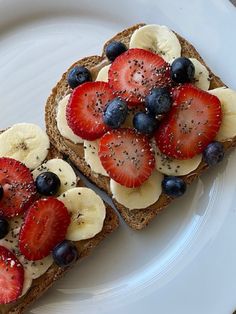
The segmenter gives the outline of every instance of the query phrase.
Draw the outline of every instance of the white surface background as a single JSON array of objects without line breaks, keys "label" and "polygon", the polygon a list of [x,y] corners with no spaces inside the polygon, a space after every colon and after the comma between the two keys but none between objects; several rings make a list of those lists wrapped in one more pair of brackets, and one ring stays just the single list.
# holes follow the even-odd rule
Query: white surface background
[{"label": "white surface background", "polygon": [[[193,184],[184,197],[175,202],[145,230],[138,232],[131,231],[124,225],[97,249],[91,257],[83,261],[80,266],[74,269],[32,307],[30,313],[54,313],[113,314],[141,314],[145,313],[178,314],[231,314],[236,307],[236,206],[235,197],[236,155],[234,151],[222,164],[209,171],[198,183]],[[187,1],[155,0],[105,1],[74,0],[60,1],[0,0],[0,128],[4,128],[17,122],[34,122],[44,126],[43,108],[50,91],[65,69],[74,61],[84,56],[100,53],[104,41],[120,30],[138,22],[165,24],[172,28],[194,44],[209,66],[231,87],[236,89],[235,71],[236,67],[235,51],[236,9],[226,0],[198,0]]]}]

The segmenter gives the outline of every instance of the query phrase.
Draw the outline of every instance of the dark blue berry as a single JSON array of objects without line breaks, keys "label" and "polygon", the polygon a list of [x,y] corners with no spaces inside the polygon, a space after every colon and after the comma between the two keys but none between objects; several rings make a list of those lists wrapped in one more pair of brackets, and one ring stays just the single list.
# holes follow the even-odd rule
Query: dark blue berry
[{"label": "dark blue berry", "polygon": [[4,194],[4,190],[1,184],[0,187],[0,201],[2,199]]},{"label": "dark blue berry", "polygon": [[146,113],[142,112],[139,112],[135,114],[133,120],[133,125],[135,129],[139,132],[144,134],[151,135],[153,134],[157,126],[157,120],[153,117]]},{"label": "dark blue berry", "polygon": [[171,66],[171,76],[172,80],[178,83],[185,83],[192,82],[194,79],[195,72],[195,68],[193,64],[190,59],[183,57],[181,57],[174,60]]},{"label": "dark blue berry", "polygon": [[167,113],[171,109],[172,101],[170,94],[167,88],[153,88],[150,93],[150,94],[146,96],[145,100],[145,104],[147,109],[150,114],[155,116]]},{"label": "dark blue berry", "polygon": [[9,224],[7,220],[3,217],[0,217],[0,239],[2,239],[8,234],[9,230]]},{"label": "dark blue berry", "polygon": [[183,195],[185,193],[186,189],[186,185],[185,181],[181,178],[173,176],[167,176],[163,179],[162,184],[162,188],[164,193],[169,196],[174,197],[179,197]]},{"label": "dark blue berry", "polygon": [[79,256],[77,248],[73,242],[68,240],[65,240],[60,243],[53,249],[52,254],[54,261],[57,265],[61,267],[65,267],[70,265],[76,262]]},{"label": "dark blue berry", "polygon": [[69,73],[67,78],[69,86],[73,89],[82,84],[86,82],[92,81],[92,79],[90,71],[86,68],[82,66],[76,66],[72,69],[71,69]]},{"label": "dark blue berry", "polygon": [[211,143],[205,148],[205,149],[203,153],[203,159],[209,166],[213,166],[222,161],[224,157],[224,147],[222,143],[215,141]]},{"label": "dark blue berry", "polygon": [[114,61],[118,56],[127,50],[127,47],[121,42],[114,41],[110,43],[109,43],[105,50],[105,53],[107,57],[110,61]]},{"label": "dark blue berry", "polygon": [[128,107],[126,101],[119,97],[116,97],[107,103],[103,116],[103,120],[105,124],[112,128],[119,128],[124,122],[127,116],[128,112]]},{"label": "dark blue berry", "polygon": [[55,173],[49,172],[44,172],[40,174],[39,174],[36,179],[36,187],[38,192],[43,195],[48,196],[55,195],[58,191],[60,187],[61,183],[59,178]]}]

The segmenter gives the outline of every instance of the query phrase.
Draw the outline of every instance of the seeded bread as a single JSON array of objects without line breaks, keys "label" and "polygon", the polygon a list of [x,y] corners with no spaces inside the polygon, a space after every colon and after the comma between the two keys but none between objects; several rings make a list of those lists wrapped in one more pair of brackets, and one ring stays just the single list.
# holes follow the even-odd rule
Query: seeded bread
[{"label": "seeded bread", "polygon": [[[82,173],[86,176],[100,188],[112,196],[109,185],[109,178],[102,175],[98,175],[92,172],[90,168],[85,162],[82,144],[76,145],[61,136],[58,130],[56,120],[57,104],[64,96],[71,92],[66,80],[68,71],[76,65],[81,65],[87,67],[88,69],[92,69],[102,62],[108,64],[105,54],[105,48],[110,42],[115,40],[123,42],[128,47],[131,36],[133,32],[145,24],[137,24],[117,34],[113,38],[106,42],[103,49],[102,56],[95,56],[87,57],[76,62],[65,72],[60,80],[53,89],[50,96],[47,101],[45,109],[45,113],[46,129],[51,141],[57,148],[61,152],[66,156],[79,168]],[[134,229],[138,230],[143,228],[159,213],[173,200],[171,198],[162,193],[158,201],[154,204],[146,208],[134,210],[130,211],[130,210],[113,199],[114,203],[121,215],[129,226]],[[207,67],[210,73],[210,89],[216,88],[224,85],[220,78],[213,74],[194,47],[186,40],[176,33],[182,48],[182,56],[196,58]],[[203,172],[208,166],[202,162],[196,170],[195,170],[182,178],[189,184]],[[232,141],[228,141],[224,143],[225,148],[227,149],[235,145],[236,141],[236,137]],[[94,77],[95,79],[93,71],[92,72],[93,79]]]},{"label": "seeded bread", "polygon": [[[48,271],[40,277],[34,280],[31,287],[27,293],[21,298],[16,302],[12,303],[8,305],[0,305],[0,314],[20,314],[24,312],[26,308],[30,305],[43,294],[46,290],[52,286],[55,281],[63,276],[71,267],[64,268],[60,268],[54,264],[48,269]],[[111,233],[119,226],[119,220],[117,215],[113,209],[110,206],[106,205],[106,216],[103,228],[101,232],[94,237],[90,239],[76,242],[79,254],[79,261],[84,257],[88,256],[93,249],[98,246],[99,243]],[[47,158],[47,159],[58,158],[63,158],[62,154],[60,154],[56,148],[51,145]],[[79,186],[84,186],[80,179],[78,183]]]}]

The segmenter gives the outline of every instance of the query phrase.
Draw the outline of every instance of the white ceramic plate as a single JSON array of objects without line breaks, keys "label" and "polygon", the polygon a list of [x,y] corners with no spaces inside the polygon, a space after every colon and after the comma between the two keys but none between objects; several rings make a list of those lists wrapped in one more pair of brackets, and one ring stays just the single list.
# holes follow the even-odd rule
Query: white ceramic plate
[{"label": "white ceramic plate", "polygon": [[[30,313],[58,314],[63,313],[139,314],[143,313],[180,314],[231,314],[236,307],[236,200],[235,196],[236,152],[232,152],[229,158],[202,177],[201,181],[192,185],[184,197],[176,201],[145,230],[138,232],[131,231],[124,225],[108,239],[87,259],[54,286],[31,308]],[[0,0],[0,128],[4,128],[16,122],[35,122],[43,126],[43,109],[45,101],[50,91],[65,69],[74,61],[84,56],[100,53],[104,41],[120,30],[137,22],[167,24],[188,39],[194,44],[209,65],[229,86],[236,89],[235,71],[236,67],[235,51],[236,9],[226,0],[207,1],[143,0],[96,1],[84,0],[51,1],[47,0],[34,1],[26,0]]]}]

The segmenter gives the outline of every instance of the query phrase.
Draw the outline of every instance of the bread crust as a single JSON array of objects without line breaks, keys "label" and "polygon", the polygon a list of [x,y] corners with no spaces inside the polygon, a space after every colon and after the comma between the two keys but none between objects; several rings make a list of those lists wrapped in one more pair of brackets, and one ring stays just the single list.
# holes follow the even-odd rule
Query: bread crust
[{"label": "bread crust", "polygon": [[[71,91],[66,80],[67,74],[70,69],[76,65],[82,65],[91,69],[98,64],[106,59],[105,52],[106,47],[112,40],[120,41],[128,46],[132,32],[146,24],[140,23],[142,24],[137,24],[119,33],[105,43],[101,56],[93,56],[84,58],[74,63],[63,75],[58,84],[54,87],[50,96],[47,101],[45,109],[45,119],[47,132],[52,142],[57,148],[61,152],[66,155],[85,176],[112,197],[109,184],[109,178],[99,174],[94,174],[91,170],[88,164],[84,160],[82,144],[78,145],[74,145],[68,140],[62,137],[57,127],[56,116],[57,104],[60,99]],[[135,209],[131,211],[127,208],[113,199],[113,202],[123,218],[130,227],[134,229],[139,230],[148,225],[152,219],[166,207],[173,199],[162,193],[158,201],[154,204],[146,208],[140,209]],[[176,33],[182,48],[182,56],[189,57],[197,59],[208,68],[210,75],[210,90],[225,85],[218,76],[215,75],[207,66],[195,48],[185,39]],[[202,161],[198,168],[189,174],[182,177],[187,184],[191,184],[196,178],[200,176],[203,171],[209,167]],[[231,140],[223,143],[226,150],[236,145],[236,137]]]},{"label": "bread crust", "polygon": [[[52,264],[52,266],[40,277],[32,281],[32,285],[28,292],[21,298],[15,302],[7,305],[0,305],[0,314],[20,314],[24,312],[28,306],[29,306],[45,292],[52,286],[54,282],[63,276],[71,267],[63,268],[58,267],[56,264]],[[117,215],[113,209],[109,205],[105,204],[106,206],[106,216],[103,228],[101,232],[91,239],[74,242],[76,244],[79,254],[79,258],[78,262],[83,258],[87,256],[98,246],[100,242],[104,239],[111,233],[117,229],[119,225],[119,220]],[[63,156],[52,144],[48,153],[47,159],[59,158],[63,158]],[[81,180],[80,180],[78,186],[84,186]]]}]

